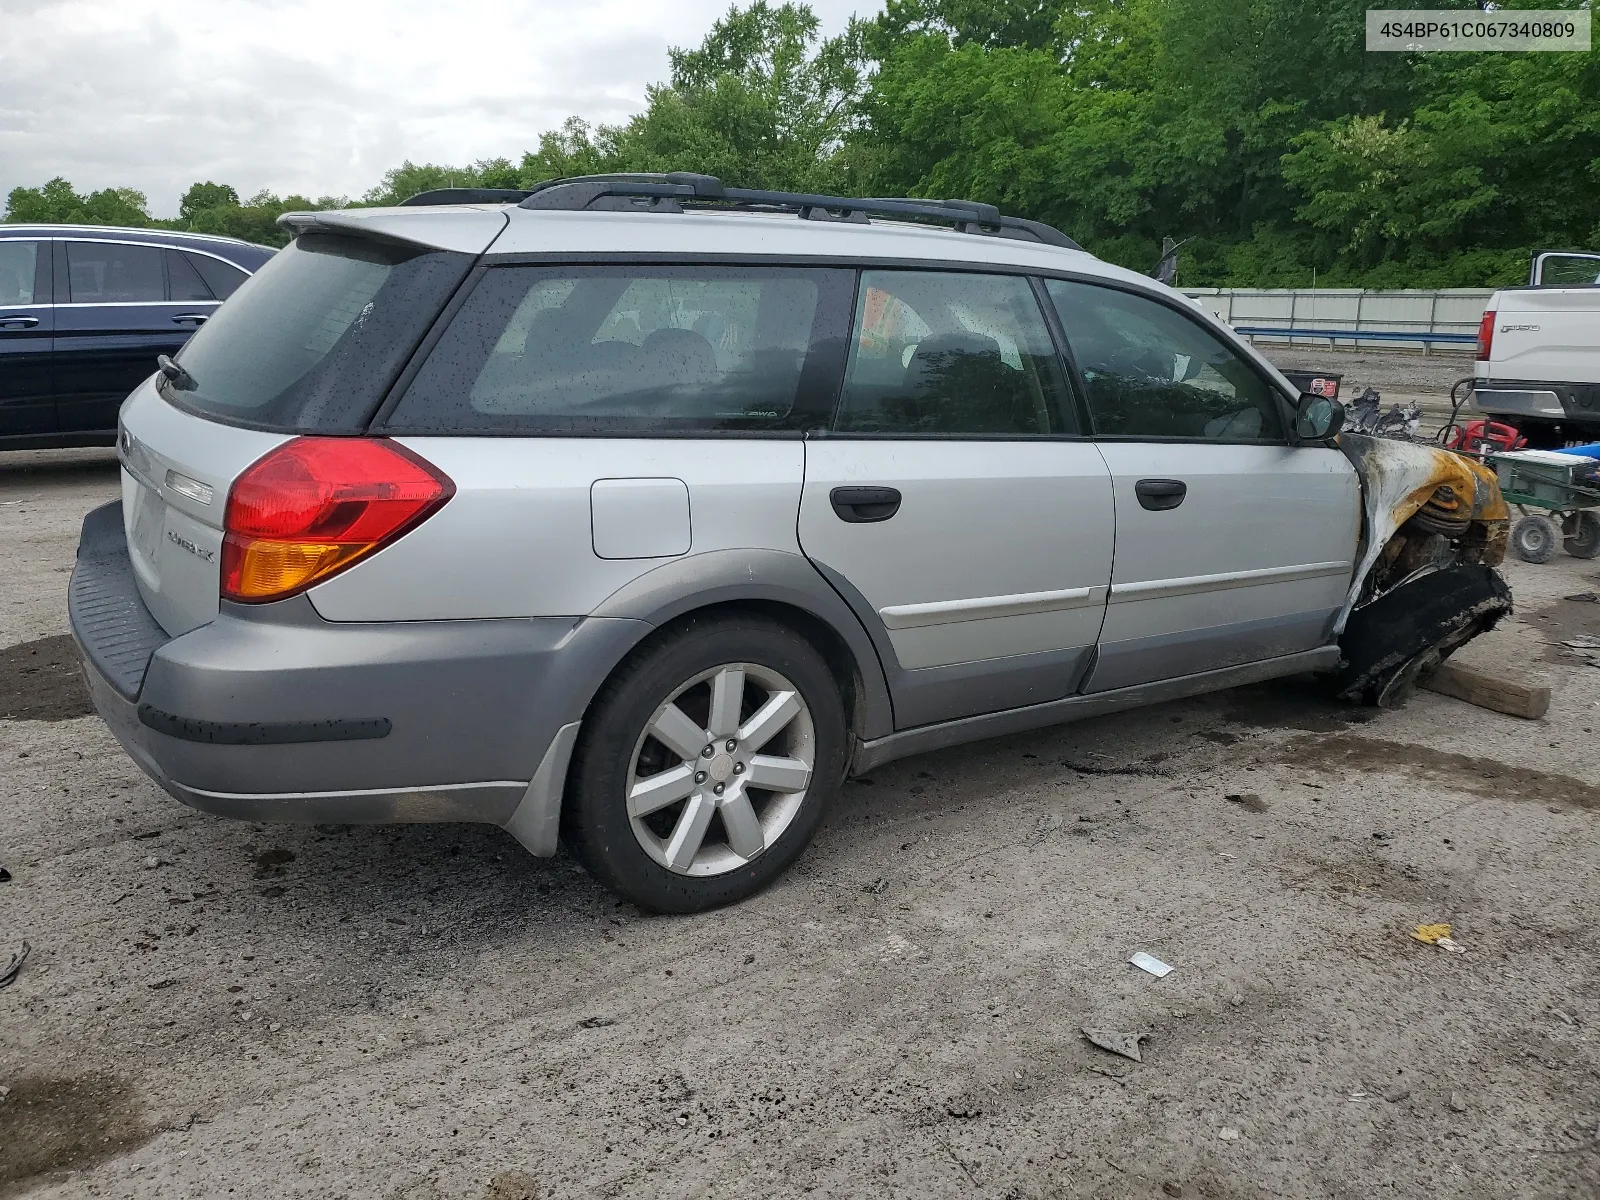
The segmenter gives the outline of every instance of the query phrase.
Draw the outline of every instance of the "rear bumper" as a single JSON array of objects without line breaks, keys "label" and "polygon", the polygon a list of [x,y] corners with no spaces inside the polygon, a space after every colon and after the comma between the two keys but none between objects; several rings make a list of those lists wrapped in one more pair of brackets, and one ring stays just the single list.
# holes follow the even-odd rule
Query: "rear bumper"
[{"label": "rear bumper", "polygon": [[172,639],[158,627],[140,599],[122,531],[120,504],[112,503],[87,517],[70,591],[69,613],[95,706],[128,753],[171,795],[196,808],[230,817],[266,821],[361,822],[478,821],[508,826],[537,853],[554,851],[555,813],[576,725],[599,683],[649,626],[624,619],[562,618],[340,624],[321,619],[304,596],[270,605],[225,605],[214,622]]},{"label": "rear bumper", "polygon": [[1550,381],[1478,378],[1474,383],[1473,402],[1478,410],[1488,415],[1520,417],[1600,427],[1600,384]]}]

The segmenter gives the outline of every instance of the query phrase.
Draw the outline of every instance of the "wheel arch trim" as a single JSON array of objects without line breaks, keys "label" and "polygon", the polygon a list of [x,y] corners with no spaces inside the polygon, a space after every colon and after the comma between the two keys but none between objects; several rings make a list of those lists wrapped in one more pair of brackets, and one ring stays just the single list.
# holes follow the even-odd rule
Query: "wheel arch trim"
[{"label": "wheel arch trim", "polygon": [[534,855],[548,858],[556,852],[563,803],[578,733],[596,694],[611,675],[653,631],[699,611],[743,605],[790,608],[830,631],[844,647],[855,676],[852,736],[861,741],[884,737],[893,731],[893,715],[884,672],[872,642],[851,611],[804,556],[775,550],[744,549],[716,551],[668,562],[629,583],[602,602],[589,616],[636,622],[639,633],[592,678],[594,686],[582,698],[581,715],[557,729],[519,803],[503,827]]}]

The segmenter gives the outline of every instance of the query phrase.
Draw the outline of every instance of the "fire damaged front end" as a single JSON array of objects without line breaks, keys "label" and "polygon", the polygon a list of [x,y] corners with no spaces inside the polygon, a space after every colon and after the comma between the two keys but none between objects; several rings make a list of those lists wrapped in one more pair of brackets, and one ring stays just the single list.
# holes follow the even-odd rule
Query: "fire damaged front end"
[{"label": "fire damaged front end", "polygon": [[1344,660],[1336,681],[1341,697],[1389,708],[1403,702],[1423,679],[1460,646],[1493,626],[1513,608],[1510,589],[1494,568],[1504,559],[1510,516],[1493,472],[1472,459],[1436,447],[1345,432],[1338,443],[1361,476],[1364,507],[1362,554],[1338,627]]}]

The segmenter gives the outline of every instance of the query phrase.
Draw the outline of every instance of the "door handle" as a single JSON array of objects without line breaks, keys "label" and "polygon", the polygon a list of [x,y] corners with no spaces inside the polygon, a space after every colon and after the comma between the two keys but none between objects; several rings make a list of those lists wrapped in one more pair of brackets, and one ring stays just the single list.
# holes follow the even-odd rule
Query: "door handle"
[{"label": "door handle", "polygon": [[17,314],[0,316],[0,328],[9,329],[23,329],[35,327],[39,324],[39,318],[34,316]]},{"label": "door handle", "polygon": [[1181,505],[1186,495],[1187,487],[1183,481],[1170,479],[1148,479],[1138,481],[1135,486],[1135,493],[1142,507],[1153,512],[1173,509]]},{"label": "door handle", "polygon": [[901,493],[896,488],[877,486],[845,486],[833,488],[830,494],[830,501],[835,512],[846,523],[871,523],[887,520],[896,514],[902,501]]},{"label": "door handle", "polygon": [[205,323],[208,318],[208,314],[192,313],[175,314],[170,318],[174,324],[199,326]]}]

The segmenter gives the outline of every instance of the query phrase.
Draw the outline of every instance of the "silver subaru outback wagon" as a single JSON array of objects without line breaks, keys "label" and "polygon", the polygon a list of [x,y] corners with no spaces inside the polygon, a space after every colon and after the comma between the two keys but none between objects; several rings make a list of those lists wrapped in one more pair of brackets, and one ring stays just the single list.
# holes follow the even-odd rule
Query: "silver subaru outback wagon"
[{"label": "silver subaru outback wagon", "polygon": [[1382,701],[1509,607],[1495,572],[1506,515],[1491,477],[1336,433],[1342,410],[1293,388],[1224,325],[1174,291],[1093,258],[1056,230],[963,201],[871,200],[746,191],[690,174],[563,179],[527,193],[427,194],[399,208],[289,215],[294,239],[122,406],[122,498],[86,517],[69,608],[97,708],[140,767],[186,805],[255,821],[477,821],[500,825],[537,856],[564,840],[603,883],[652,910],[690,912],[748,897],[797,859],[847,774],[929,749],[1307,670],[1331,672],[1351,698]]}]

